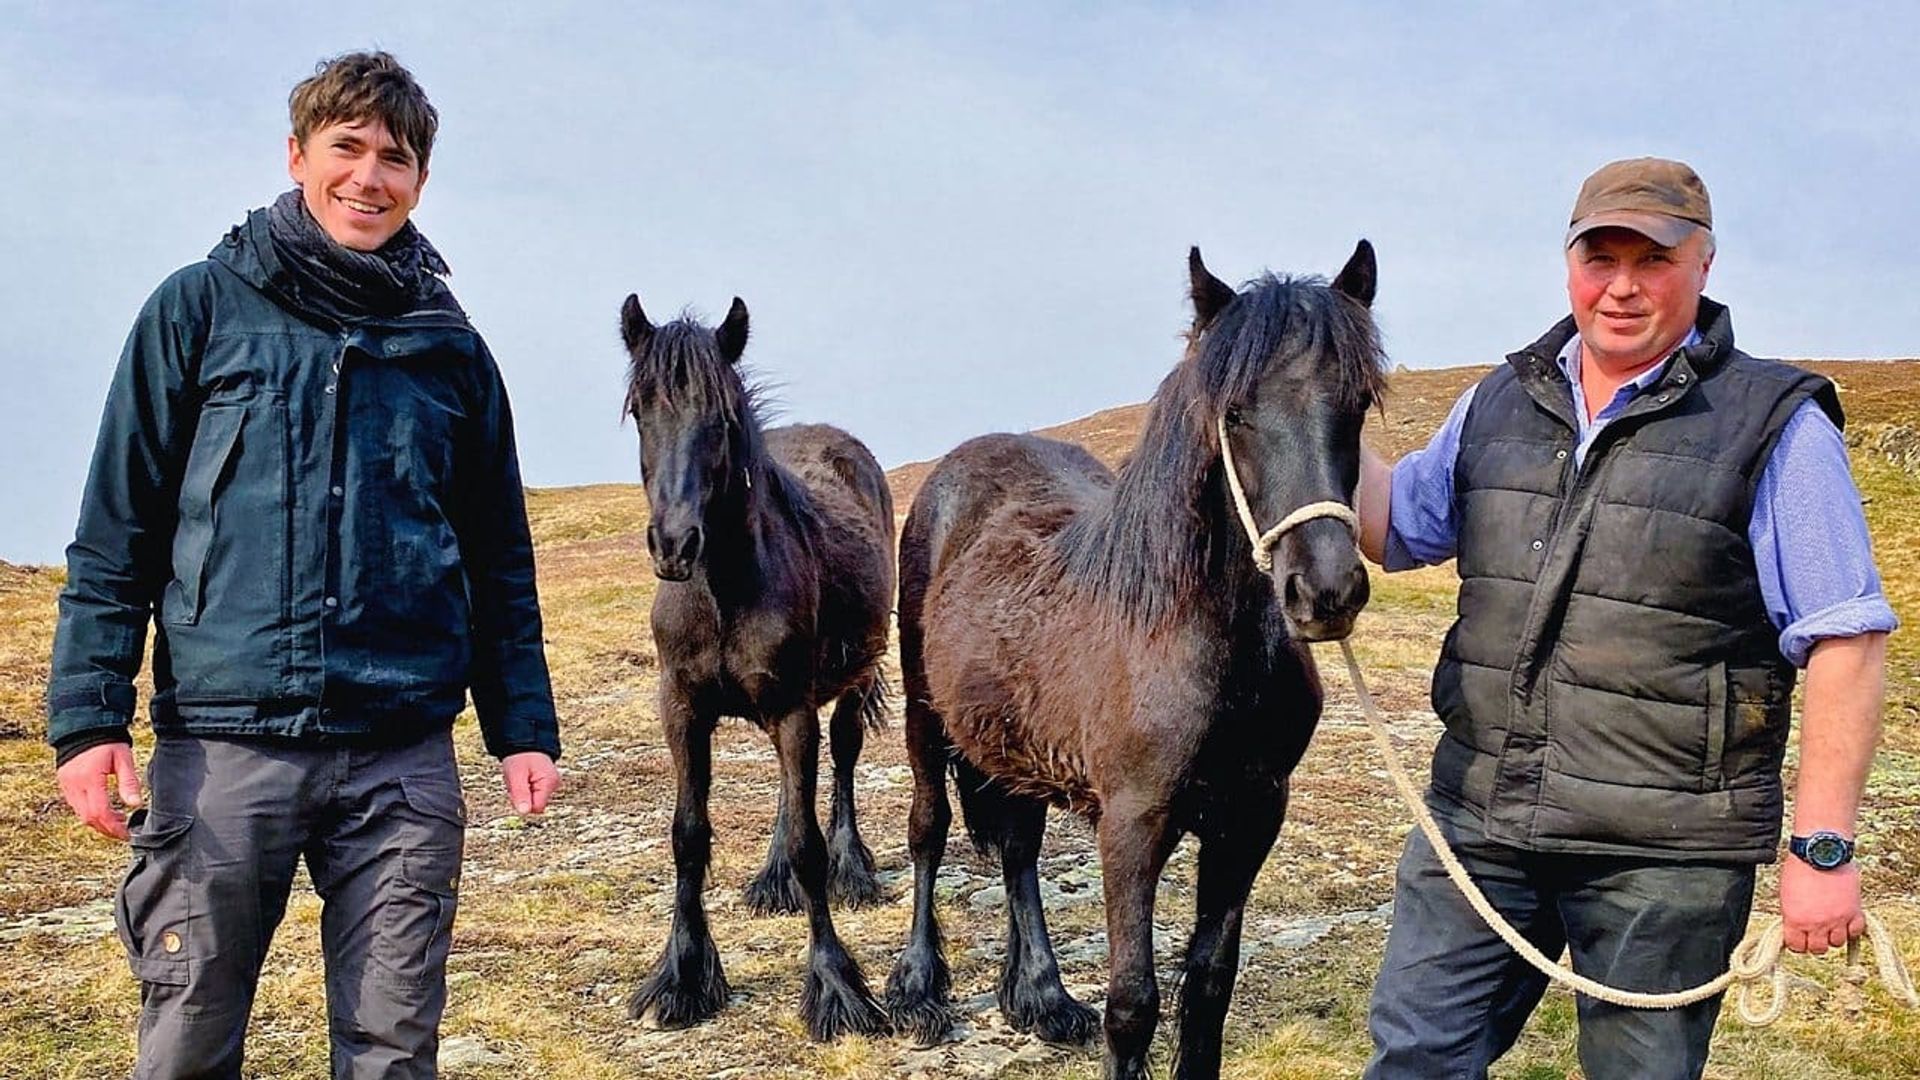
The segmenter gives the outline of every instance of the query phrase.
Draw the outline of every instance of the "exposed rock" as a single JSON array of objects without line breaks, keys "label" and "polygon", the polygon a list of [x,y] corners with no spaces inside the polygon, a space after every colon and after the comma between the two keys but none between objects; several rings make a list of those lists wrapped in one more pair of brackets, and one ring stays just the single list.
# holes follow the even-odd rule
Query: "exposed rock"
[{"label": "exposed rock", "polygon": [[34,934],[47,934],[70,940],[84,940],[115,934],[113,907],[109,898],[83,904],[29,913],[0,924],[0,942],[17,941]]},{"label": "exposed rock", "polygon": [[1884,458],[1889,463],[1909,471],[1920,471],[1920,432],[1907,425],[1894,423],[1868,423],[1849,426],[1845,440],[1849,447],[1867,454]]},{"label": "exposed rock", "polygon": [[510,1064],[512,1059],[489,1048],[481,1038],[474,1036],[456,1036],[442,1040],[439,1050],[438,1063],[442,1070],[470,1069],[488,1066]]},{"label": "exposed rock", "polygon": [[1261,952],[1276,949],[1298,950],[1316,943],[1338,927],[1368,924],[1385,924],[1391,913],[1391,902],[1386,902],[1375,908],[1344,912],[1329,916],[1294,919],[1265,927],[1243,952],[1243,966],[1247,960]]}]

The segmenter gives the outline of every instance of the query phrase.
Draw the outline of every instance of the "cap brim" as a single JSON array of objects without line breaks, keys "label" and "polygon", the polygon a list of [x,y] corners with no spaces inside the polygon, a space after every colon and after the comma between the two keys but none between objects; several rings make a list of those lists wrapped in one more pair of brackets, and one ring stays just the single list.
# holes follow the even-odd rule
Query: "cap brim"
[{"label": "cap brim", "polygon": [[1641,234],[1665,247],[1676,247],[1703,226],[1684,219],[1656,213],[1620,210],[1595,213],[1574,223],[1566,235],[1564,246],[1570,247],[1583,235],[1596,229],[1611,227],[1624,228]]}]

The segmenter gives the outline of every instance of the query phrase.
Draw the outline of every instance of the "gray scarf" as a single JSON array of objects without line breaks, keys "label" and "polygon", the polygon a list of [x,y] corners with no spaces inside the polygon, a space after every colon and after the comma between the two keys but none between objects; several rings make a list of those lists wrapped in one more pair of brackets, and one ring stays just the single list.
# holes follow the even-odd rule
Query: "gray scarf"
[{"label": "gray scarf", "polygon": [[438,276],[450,273],[448,265],[422,233],[409,221],[377,251],[363,252],[344,247],[329,237],[307,208],[300,188],[283,193],[268,209],[269,231],[276,256],[297,282],[301,304],[345,324],[373,317],[391,317],[417,309],[434,294]]}]

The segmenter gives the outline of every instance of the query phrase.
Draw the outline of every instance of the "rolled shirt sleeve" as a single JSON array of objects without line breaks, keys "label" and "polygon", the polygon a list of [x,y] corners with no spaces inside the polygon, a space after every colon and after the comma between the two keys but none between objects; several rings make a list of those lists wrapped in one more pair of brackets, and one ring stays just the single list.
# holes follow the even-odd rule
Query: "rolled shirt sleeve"
[{"label": "rolled shirt sleeve", "polygon": [[1459,522],[1454,495],[1454,476],[1463,425],[1478,384],[1461,395],[1427,446],[1401,457],[1392,467],[1390,514],[1382,567],[1390,572],[1437,564],[1454,557],[1457,550]]},{"label": "rolled shirt sleeve", "polygon": [[1815,644],[1824,639],[1895,630],[1899,623],[1885,597],[1873,556],[1859,491],[1852,478],[1844,441],[1839,430],[1814,401],[1804,402],[1785,424],[1757,485],[1749,537],[1754,550],[1760,586],[1771,621],[1780,629],[1779,646],[1783,657],[1804,668]]}]

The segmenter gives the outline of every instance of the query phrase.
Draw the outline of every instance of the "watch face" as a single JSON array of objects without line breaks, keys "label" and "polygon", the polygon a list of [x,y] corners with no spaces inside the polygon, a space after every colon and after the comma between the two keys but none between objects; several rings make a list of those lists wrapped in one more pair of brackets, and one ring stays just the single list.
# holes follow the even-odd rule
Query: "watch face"
[{"label": "watch face", "polygon": [[1847,858],[1847,847],[1844,839],[1833,835],[1817,835],[1809,839],[1806,847],[1807,861],[1817,867],[1830,868],[1841,865]]}]

